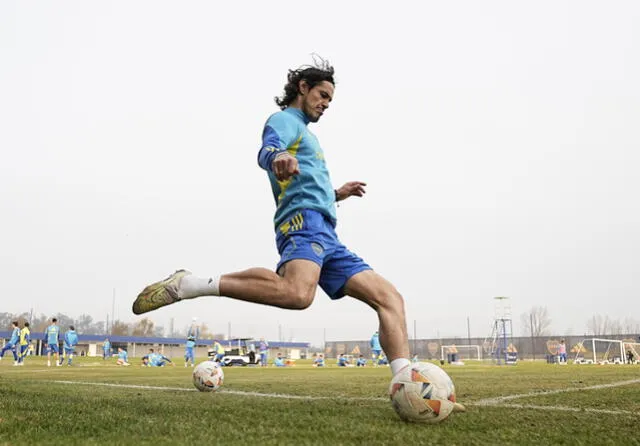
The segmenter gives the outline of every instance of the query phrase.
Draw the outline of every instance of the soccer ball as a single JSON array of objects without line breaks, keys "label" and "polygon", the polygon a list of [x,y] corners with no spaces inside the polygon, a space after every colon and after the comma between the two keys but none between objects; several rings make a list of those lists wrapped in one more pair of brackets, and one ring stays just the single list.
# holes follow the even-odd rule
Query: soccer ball
[{"label": "soccer ball", "polygon": [[389,389],[389,395],[394,409],[403,421],[435,424],[447,418],[452,411],[464,410],[463,406],[456,403],[455,390],[454,384],[446,372],[439,367],[431,363],[419,362],[405,367],[393,377]]},{"label": "soccer ball", "polygon": [[224,379],[224,372],[218,363],[211,361],[205,361],[196,366],[193,371],[193,382],[195,387],[202,392],[210,392],[217,391],[222,386]]}]

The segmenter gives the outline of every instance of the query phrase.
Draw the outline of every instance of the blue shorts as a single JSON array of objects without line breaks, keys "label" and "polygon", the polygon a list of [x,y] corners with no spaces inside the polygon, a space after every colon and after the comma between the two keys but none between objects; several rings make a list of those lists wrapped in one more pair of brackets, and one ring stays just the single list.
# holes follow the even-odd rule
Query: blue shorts
[{"label": "blue shorts", "polygon": [[348,280],[357,273],[372,269],[362,259],[350,251],[339,241],[333,225],[329,219],[316,211],[304,210],[296,213],[279,226],[276,233],[276,240],[278,251],[281,257],[276,269],[277,272],[285,263],[295,259],[306,259],[314,262],[321,267],[319,285],[331,299],[339,299],[345,295],[344,288]]},{"label": "blue shorts", "polygon": [[67,355],[75,353],[75,351],[74,347],[69,347],[71,348],[64,347],[64,351],[65,355]]},{"label": "blue shorts", "polygon": [[59,353],[59,346],[56,344],[48,344],[48,345],[47,349],[48,353]]},{"label": "blue shorts", "polygon": [[189,347],[188,346],[185,350],[185,360],[190,359],[194,359],[194,349]]}]

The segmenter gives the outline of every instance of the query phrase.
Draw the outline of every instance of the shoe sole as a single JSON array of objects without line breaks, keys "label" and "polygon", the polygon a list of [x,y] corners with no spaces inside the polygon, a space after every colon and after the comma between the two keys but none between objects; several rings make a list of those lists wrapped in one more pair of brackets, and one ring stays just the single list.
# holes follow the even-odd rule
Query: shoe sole
[{"label": "shoe sole", "polygon": [[178,270],[166,279],[159,281],[147,286],[137,297],[133,304],[132,309],[133,313],[137,315],[152,311],[167,305],[177,302],[181,300],[177,294],[178,288],[182,277],[192,274],[185,270]]}]

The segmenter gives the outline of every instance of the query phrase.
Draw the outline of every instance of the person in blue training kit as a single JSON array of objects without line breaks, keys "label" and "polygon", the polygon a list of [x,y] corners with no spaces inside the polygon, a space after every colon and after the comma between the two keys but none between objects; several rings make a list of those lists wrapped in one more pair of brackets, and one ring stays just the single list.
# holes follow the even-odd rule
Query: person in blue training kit
[{"label": "person in blue training kit", "polygon": [[30,342],[31,341],[30,334],[30,326],[29,322],[25,322],[23,327],[20,331],[20,335],[19,342],[20,350],[18,354],[18,365],[24,366],[24,358],[27,356]]},{"label": "person in blue training kit", "polygon": [[11,350],[13,354],[14,358],[14,365],[18,366],[18,352],[17,352],[20,335],[20,330],[19,325],[17,321],[12,321],[12,333],[9,340],[5,345],[0,352],[0,360],[3,358],[6,351]]},{"label": "person in blue training kit", "polygon": [[187,335],[187,340],[185,346],[185,367],[188,367],[190,361],[192,367],[194,367],[195,359],[195,348],[197,339],[199,334],[199,330],[197,326],[193,325],[189,327]]},{"label": "person in blue training kit", "polygon": [[266,342],[264,338],[261,338],[258,348],[260,356],[260,361],[261,367],[267,367],[268,363],[268,359],[269,345],[267,341]]},{"label": "person in blue training kit", "polygon": [[117,353],[118,357],[116,361],[116,365],[125,366],[129,366],[128,359],[128,355],[127,351],[121,348],[118,348]]},{"label": "person in blue training kit", "polygon": [[350,365],[350,363],[346,356],[342,353],[341,353],[338,358],[337,361],[337,366],[340,367],[346,367]]},{"label": "person in blue training kit", "polygon": [[382,353],[382,349],[379,338],[379,333],[377,330],[372,336],[370,340],[370,345],[373,365],[377,367],[378,359]]},{"label": "person in blue training kit", "polygon": [[356,362],[356,366],[359,367],[365,367],[366,365],[366,360],[362,354],[360,354]]},{"label": "person in blue training kit", "polygon": [[154,367],[162,367],[167,364],[175,365],[169,358],[161,354],[162,353],[155,352],[153,348],[151,348],[148,355],[143,356],[142,360],[143,366]]},{"label": "person in blue training kit", "polygon": [[262,145],[257,156],[259,166],[266,171],[276,204],[274,222],[277,248],[281,258],[274,271],[261,267],[227,274],[198,277],[185,270],[179,270],[167,278],[147,286],[134,301],[132,309],[135,314],[141,314],[182,300],[205,296],[221,296],[288,309],[302,310],[309,307],[314,300],[318,284],[334,301],[346,295],[364,302],[377,312],[381,345],[390,357],[393,375],[410,364],[408,339],[403,298],[393,285],[342,244],[335,231],[337,220],[336,203],[353,196],[364,197],[366,183],[359,181],[351,181],[334,190],[323,151],[316,137],[309,129],[309,124],[318,122],[328,109],[335,93],[334,68],[325,61],[314,57],[314,64],[289,71],[283,95],[275,100],[280,111],[268,117],[262,133]]},{"label": "person in blue training kit", "polygon": [[105,360],[110,357],[111,357],[111,344],[109,339],[107,338],[106,338],[103,343],[103,360]]},{"label": "person in blue training kit", "polygon": [[72,359],[75,352],[75,347],[78,343],[78,336],[75,330],[74,326],[70,326],[63,338],[63,349],[64,357],[60,357],[60,365],[64,364],[64,358],[66,357],[68,366],[72,366]]},{"label": "person in blue training kit", "polygon": [[54,359],[57,366],[62,365],[58,362],[59,352],[59,341],[60,329],[57,323],[57,319],[52,317],[51,324],[45,329],[44,338],[47,345],[47,366],[50,367],[51,365],[51,357],[53,353]]},{"label": "person in blue training kit", "polygon": [[286,366],[284,358],[283,358],[281,353],[278,353],[275,359],[274,360],[274,366],[279,367],[284,367]]},{"label": "person in blue training kit", "polygon": [[323,354],[318,354],[316,358],[314,359],[313,366],[316,367],[323,367],[325,366],[325,362]]}]

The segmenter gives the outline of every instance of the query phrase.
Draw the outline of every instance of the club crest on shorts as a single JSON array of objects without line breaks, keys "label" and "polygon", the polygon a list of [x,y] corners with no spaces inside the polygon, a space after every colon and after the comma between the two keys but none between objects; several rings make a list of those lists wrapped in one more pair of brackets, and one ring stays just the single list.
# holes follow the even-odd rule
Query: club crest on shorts
[{"label": "club crest on shorts", "polygon": [[312,251],[313,250],[316,255],[320,256],[323,254],[324,250],[324,249],[319,243],[313,242],[311,244]]}]

